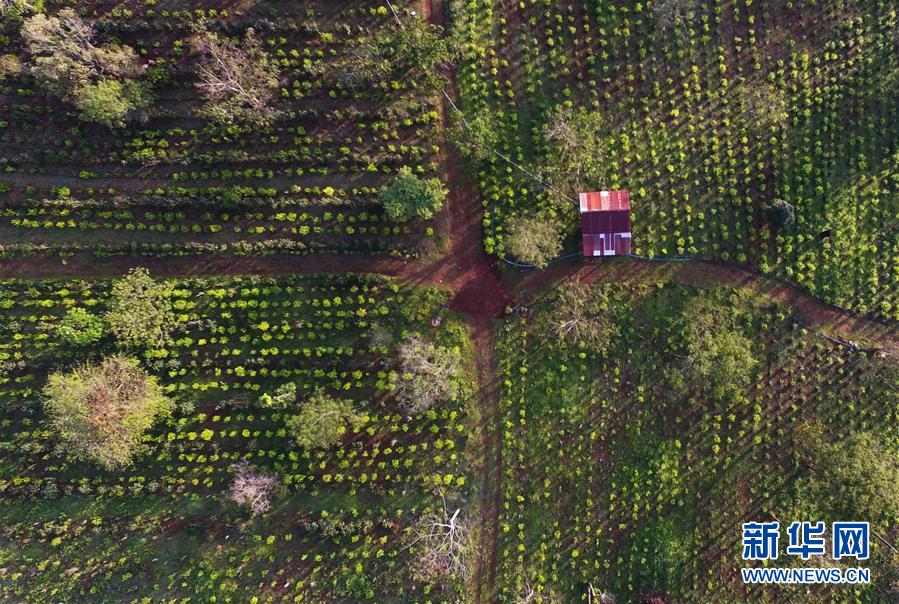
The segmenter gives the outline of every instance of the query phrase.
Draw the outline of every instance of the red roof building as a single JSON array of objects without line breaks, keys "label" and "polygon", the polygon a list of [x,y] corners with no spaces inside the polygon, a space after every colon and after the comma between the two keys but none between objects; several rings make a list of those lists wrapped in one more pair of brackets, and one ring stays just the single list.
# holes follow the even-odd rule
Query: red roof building
[{"label": "red roof building", "polygon": [[580,211],[582,226],[583,251],[584,257],[627,255],[631,254],[631,218],[629,193],[626,189],[585,193],[580,193]]}]

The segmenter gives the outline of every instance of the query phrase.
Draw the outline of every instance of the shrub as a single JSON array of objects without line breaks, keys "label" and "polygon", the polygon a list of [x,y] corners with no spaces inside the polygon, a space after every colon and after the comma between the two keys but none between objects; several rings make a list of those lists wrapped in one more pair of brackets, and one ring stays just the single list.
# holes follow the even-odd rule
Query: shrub
[{"label": "shrub", "polygon": [[59,338],[69,344],[77,346],[85,346],[96,342],[102,338],[105,332],[105,325],[102,318],[95,315],[80,307],[74,307],[69,309],[67,313],[56,326],[56,332]]},{"label": "shrub", "polygon": [[284,409],[296,402],[297,394],[297,386],[295,382],[287,382],[277,387],[271,394],[265,393],[259,397],[259,403],[266,407],[276,409]]},{"label": "shrub", "polygon": [[779,230],[791,227],[795,221],[795,208],[789,203],[780,199],[775,199],[767,208],[768,219],[775,228]]}]

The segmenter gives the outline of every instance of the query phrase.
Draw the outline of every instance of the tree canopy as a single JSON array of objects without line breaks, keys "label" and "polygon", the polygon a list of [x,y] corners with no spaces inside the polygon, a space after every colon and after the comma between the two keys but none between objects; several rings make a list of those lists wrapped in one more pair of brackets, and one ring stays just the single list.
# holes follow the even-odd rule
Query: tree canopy
[{"label": "tree canopy", "polygon": [[127,46],[116,43],[95,44],[95,30],[71,9],[65,8],[53,17],[38,12],[24,21],[21,32],[30,56],[28,67],[33,76],[52,93],[76,105],[83,119],[111,126],[120,126],[146,108],[149,102],[148,88],[139,81],[144,71],[134,50]]},{"label": "tree canopy", "polygon": [[450,62],[452,56],[448,42],[442,34],[441,28],[418,19],[411,19],[403,26],[383,34],[359,39],[331,72],[338,83],[348,88],[354,89],[379,84],[390,77],[407,78],[410,71],[416,70],[415,78],[427,91],[436,91],[444,82],[439,70],[440,65]]},{"label": "tree canopy", "polygon": [[403,343],[399,348],[400,368],[399,393],[402,401],[411,412],[424,412],[440,401],[456,401],[462,393],[464,373],[461,356],[458,350],[423,340],[417,337],[412,337]]},{"label": "tree canopy", "polygon": [[203,115],[214,122],[224,125],[239,124],[254,126],[268,125],[277,117],[277,113],[270,105],[278,89],[280,69],[274,61],[270,60],[260,41],[252,29],[248,29],[239,43],[204,29],[195,36],[194,47],[199,56],[197,67],[199,81],[196,85],[207,101],[202,110]]},{"label": "tree canopy", "polygon": [[[546,177],[556,188],[569,193],[584,190],[595,190],[599,184],[604,183],[610,162],[610,125],[602,113],[582,107],[574,108],[561,104],[551,111],[547,118],[543,133],[546,150],[543,168]],[[568,200],[558,200],[567,204]]]},{"label": "tree canopy", "polygon": [[383,205],[389,218],[394,221],[402,222],[417,218],[428,219],[441,209],[448,192],[442,182],[437,178],[422,179],[412,173],[411,168],[403,167],[389,186],[382,188],[379,194],[379,200]]},{"label": "tree canopy", "polygon": [[465,117],[463,121],[460,114],[452,113],[453,120],[450,135],[451,139],[462,155],[475,161],[483,161],[491,155],[492,151],[499,143],[499,135],[497,127],[489,114],[484,112]]},{"label": "tree canopy", "polygon": [[538,268],[543,269],[547,267],[550,261],[562,254],[562,239],[563,231],[560,223],[554,219],[523,216],[511,218],[507,227],[506,241],[508,250],[514,258],[521,262],[534,265]]},{"label": "tree canopy", "polygon": [[66,450],[76,457],[93,460],[110,469],[121,468],[129,463],[143,435],[157,419],[172,412],[173,406],[154,377],[147,374],[134,359],[122,356],[111,356],[96,364],[85,364],[65,373],[59,372],[50,375],[43,391],[45,408]]},{"label": "tree canopy", "polygon": [[539,323],[546,336],[547,340],[558,345],[566,344],[587,349],[596,352],[604,350],[619,332],[607,288],[601,285],[593,285],[579,281],[572,281],[561,284],[550,295],[547,300],[547,310],[539,315]]},{"label": "tree canopy", "polygon": [[299,414],[287,418],[287,426],[298,444],[305,448],[327,448],[337,443],[348,429],[360,429],[368,420],[368,416],[356,410],[352,401],[335,398],[327,394],[322,390],[317,390],[302,404]]},{"label": "tree canopy", "polygon": [[114,281],[108,305],[109,310],[105,316],[109,328],[121,344],[131,347],[148,346],[159,346],[166,342],[171,331],[177,324],[170,297],[172,290],[171,283],[154,280],[145,268],[134,268],[126,276]]},{"label": "tree canopy", "polygon": [[811,427],[803,432],[802,442],[811,468],[807,477],[800,481],[800,494],[807,499],[807,504],[819,513],[831,514],[834,518],[863,519],[872,522],[891,522],[899,512],[899,451],[886,445],[884,439],[868,431],[853,432],[843,438],[826,438],[820,427]]},{"label": "tree canopy", "polygon": [[791,227],[795,222],[795,210],[791,204],[781,199],[775,199],[766,209],[768,218],[775,228],[779,230]]},{"label": "tree canopy", "polygon": [[685,325],[685,359],[669,373],[675,388],[683,393],[697,392],[718,400],[737,400],[741,398],[753,375],[758,362],[754,354],[751,341],[737,325],[734,315],[727,312],[726,307],[717,305],[699,297],[686,309],[682,318]]}]

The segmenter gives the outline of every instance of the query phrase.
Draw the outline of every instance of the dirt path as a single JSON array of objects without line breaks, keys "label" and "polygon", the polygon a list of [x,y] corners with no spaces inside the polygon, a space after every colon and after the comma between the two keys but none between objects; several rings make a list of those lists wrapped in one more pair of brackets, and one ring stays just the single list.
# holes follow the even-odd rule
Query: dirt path
[{"label": "dirt path", "polygon": [[[546,271],[508,272],[501,278],[497,259],[484,253],[482,241],[482,208],[477,188],[462,168],[458,156],[448,144],[443,146],[440,157],[450,191],[446,209],[438,219],[436,228],[443,233],[448,246],[440,256],[416,261],[361,255],[331,254],[248,257],[94,258],[89,255],[78,255],[66,260],[47,257],[0,259],[0,279],[99,278],[118,276],[137,266],[147,267],[153,275],[169,277],[231,275],[274,275],[327,273],[369,273],[394,277],[410,285],[437,285],[451,292],[450,308],[468,317],[474,359],[477,367],[482,457],[477,471],[481,475],[479,544],[481,554],[474,572],[473,589],[476,602],[495,602],[495,578],[498,556],[497,541],[501,496],[502,462],[502,432],[494,341],[494,319],[501,318],[506,308],[532,301],[537,295],[565,280],[578,278],[593,282],[634,282],[655,283],[671,279],[697,286],[720,284],[749,288],[793,309],[801,320],[843,339],[897,346],[897,330],[892,326],[851,315],[804,294],[793,287],[756,275],[741,268],[701,262],[673,265],[624,258],[587,262],[580,259],[555,265]],[[445,3],[439,0],[422,0],[422,15],[433,24],[446,24]],[[444,99],[441,103],[441,116],[446,124],[448,107]],[[58,177],[46,177],[55,187],[66,182]],[[448,88],[450,94],[458,96],[451,76]]]},{"label": "dirt path", "polygon": [[776,279],[764,277],[745,268],[717,263],[698,261],[683,263],[664,263],[625,258],[586,260],[578,259],[557,264],[544,271],[528,271],[511,277],[510,286],[520,303],[528,303],[540,293],[566,280],[579,279],[589,282],[641,283],[657,283],[670,280],[698,287],[723,285],[744,289],[765,297],[792,310],[798,320],[830,335],[844,340],[876,346],[899,346],[899,331],[895,324],[860,316],[828,304]]}]

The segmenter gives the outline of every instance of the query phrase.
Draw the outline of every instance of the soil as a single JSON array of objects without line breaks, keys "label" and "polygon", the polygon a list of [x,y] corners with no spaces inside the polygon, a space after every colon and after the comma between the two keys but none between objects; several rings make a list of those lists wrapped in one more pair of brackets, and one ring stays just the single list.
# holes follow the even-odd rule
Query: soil
[{"label": "soil", "polygon": [[[497,560],[497,533],[501,500],[501,421],[494,345],[494,320],[502,317],[509,308],[532,302],[542,292],[566,280],[581,279],[590,282],[634,282],[653,283],[671,279],[694,286],[724,285],[746,287],[792,309],[802,321],[817,326],[842,339],[896,346],[898,341],[896,327],[859,317],[808,296],[789,286],[739,267],[710,263],[665,264],[626,258],[561,262],[544,271],[498,271],[499,259],[487,255],[482,246],[482,207],[478,191],[462,167],[459,156],[448,144],[443,146],[440,157],[450,190],[445,211],[435,222],[446,244],[445,249],[418,260],[343,254],[277,255],[258,257],[236,257],[230,256],[151,258],[110,257],[98,259],[84,253],[65,260],[48,257],[0,259],[0,279],[99,278],[118,276],[139,265],[158,276],[265,275],[320,273],[371,273],[394,277],[411,285],[437,285],[451,292],[449,307],[467,317],[478,377],[482,447],[480,502],[480,551],[485,553],[474,570],[473,590],[476,602],[493,602],[496,598],[494,589]],[[422,13],[431,23],[446,24],[445,1],[423,0]],[[456,94],[453,76],[449,74],[448,93]],[[443,98],[441,113],[446,124],[448,104]],[[62,183],[59,176],[46,177],[54,187]]]}]

